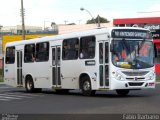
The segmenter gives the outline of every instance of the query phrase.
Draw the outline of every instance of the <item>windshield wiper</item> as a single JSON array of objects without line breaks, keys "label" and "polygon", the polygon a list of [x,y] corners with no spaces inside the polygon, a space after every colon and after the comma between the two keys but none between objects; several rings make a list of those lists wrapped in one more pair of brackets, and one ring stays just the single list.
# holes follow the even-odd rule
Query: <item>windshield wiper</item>
[{"label": "windshield wiper", "polygon": [[130,54],[130,48],[129,50],[128,44],[127,44],[125,39],[122,39],[123,43],[127,50],[127,52],[128,50]]},{"label": "windshield wiper", "polygon": [[129,53],[130,59],[132,55],[131,54],[131,50],[127,43],[125,39],[123,37],[122,42],[123,40],[123,45],[124,45],[126,49]]}]

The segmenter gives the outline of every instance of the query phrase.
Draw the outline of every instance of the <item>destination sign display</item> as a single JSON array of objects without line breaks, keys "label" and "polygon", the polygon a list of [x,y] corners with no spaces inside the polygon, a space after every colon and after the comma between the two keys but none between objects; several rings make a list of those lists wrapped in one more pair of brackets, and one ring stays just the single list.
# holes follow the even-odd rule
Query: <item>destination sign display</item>
[{"label": "destination sign display", "polygon": [[129,29],[116,29],[112,30],[112,32],[111,36],[114,38],[127,38],[142,39],[147,39],[152,38],[152,36],[150,32],[148,31],[143,30]]}]

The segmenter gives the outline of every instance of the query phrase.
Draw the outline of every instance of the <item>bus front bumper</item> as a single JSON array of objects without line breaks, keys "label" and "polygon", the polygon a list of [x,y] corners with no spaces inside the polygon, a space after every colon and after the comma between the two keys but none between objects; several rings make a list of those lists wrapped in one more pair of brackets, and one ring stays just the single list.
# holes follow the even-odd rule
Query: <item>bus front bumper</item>
[{"label": "bus front bumper", "polygon": [[112,90],[119,89],[142,89],[155,88],[155,83],[156,85],[155,80],[151,80],[141,81],[129,81],[125,80],[127,81],[122,81],[114,79],[112,79],[111,88]]}]

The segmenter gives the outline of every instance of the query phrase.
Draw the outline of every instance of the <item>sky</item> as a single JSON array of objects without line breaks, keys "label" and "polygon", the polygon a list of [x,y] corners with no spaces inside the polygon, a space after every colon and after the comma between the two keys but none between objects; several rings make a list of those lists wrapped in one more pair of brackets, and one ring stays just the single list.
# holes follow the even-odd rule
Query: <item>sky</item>
[{"label": "sky", "polygon": [[[39,26],[43,27],[45,23],[45,27],[50,26],[51,22],[55,22],[57,24],[64,24],[66,20],[68,24],[69,23],[83,24],[89,19],[91,19],[91,16],[85,11],[81,11],[80,8],[82,7],[86,9],[91,13],[93,17],[95,17],[99,14],[101,16],[106,18],[111,21],[115,18],[125,18],[140,17],[144,17],[151,16],[160,17],[160,0],[23,0],[24,4],[25,12],[25,25],[38,26]],[[12,26],[21,25],[21,18],[20,14],[21,4],[21,0],[0,0],[0,25],[5,26]]]}]

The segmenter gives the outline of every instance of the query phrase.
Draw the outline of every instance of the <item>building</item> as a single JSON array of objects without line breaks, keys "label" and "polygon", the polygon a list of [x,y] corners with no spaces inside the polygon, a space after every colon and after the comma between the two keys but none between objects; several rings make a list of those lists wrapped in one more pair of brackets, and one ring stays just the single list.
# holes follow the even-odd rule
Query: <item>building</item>
[{"label": "building", "polygon": [[[22,26],[20,25],[16,25],[18,26],[5,26],[2,28],[2,32],[4,33],[8,33],[12,34],[21,35],[22,33]],[[42,31],[42,27],[36,26],[25,26],[25,33],[28,34],[40,31]]]},{"label": "building", "polygon": [[154,41],[155,47],[156,58],[155,61],[155,69],[157,74],[160,74],[160,17],[146,17],[142,18],[130,18],[118,19],[114,19],[113,21],[113,25],[115,26],[119,26],[134,27],[140,27],[148,29],[150,29],[150,30],[152,33]]},{"label": "building", "polygon": [[[2,69],[2,64],[3,52],[5,51],[5,47],[6,43],[11,42],[18,41],[22,40],[22,26],[20,25],[16,25],[18,26],[3,26],[0,32],[0,69]],[[58,31],[48,29],[42,30],[42,27],[34,26],[25,26],[25,36],[27,40],[40,37],[53,35],[57,35],[58,33]]]},{"label": "building", "polygon": [[[93,29],[97,28],[97,25],[95,24],[81,24],[77,25],[58,25],[58,33],[60,34],[64,34],[73,32],[77,32],[87,30]],[[113,23],[111,22],[107,23],[101,23],[100,26],[103,27],[112,27],[113,25]]]}]

